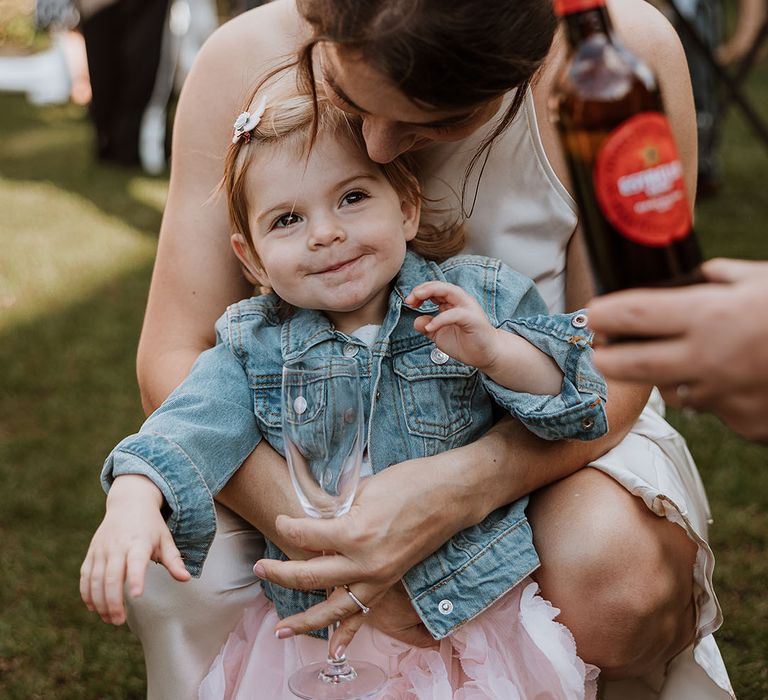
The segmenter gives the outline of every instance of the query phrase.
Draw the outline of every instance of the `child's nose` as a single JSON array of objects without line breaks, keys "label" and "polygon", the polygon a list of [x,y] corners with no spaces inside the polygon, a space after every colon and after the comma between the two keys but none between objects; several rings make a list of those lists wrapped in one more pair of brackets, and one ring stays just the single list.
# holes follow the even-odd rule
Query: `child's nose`
[{"label": "child's nose", "polygon": [[344,228],[336,219],[330,217],[315,223],[310,232],[309,242],[310,248],[322,247],[346,240],[346,234]]}]

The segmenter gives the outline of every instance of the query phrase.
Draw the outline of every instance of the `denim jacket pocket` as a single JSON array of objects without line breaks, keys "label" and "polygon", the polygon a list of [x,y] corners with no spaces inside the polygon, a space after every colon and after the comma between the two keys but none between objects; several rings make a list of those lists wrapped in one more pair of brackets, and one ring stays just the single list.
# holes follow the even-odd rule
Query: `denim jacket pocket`
[{"label": "denim jacket pocket", "polygon": [[248,372],[248,381],[253,394],[254,412],[260,423],[272,430],[281,430],[281,375],[272,374],[266,375]]},{"label": "denim jacket pocket", "polygon": [[425,339],[424,344],[393,355],[393,370],[396,376],[405,412],[405,421],[409,433],[423,437],[445,440],[468,428],[473,422],[471,407],[473,395],[478,382],[477,369],[459,362],[441,352],[435,345]]}]

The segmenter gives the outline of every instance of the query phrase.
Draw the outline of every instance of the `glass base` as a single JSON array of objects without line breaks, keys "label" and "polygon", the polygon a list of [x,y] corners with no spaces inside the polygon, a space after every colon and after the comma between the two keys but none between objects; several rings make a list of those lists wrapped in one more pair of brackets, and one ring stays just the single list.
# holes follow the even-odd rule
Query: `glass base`
[{"label": "glass base", "polygon": [[304,667],[293,674],[288,681],[289,688],[293,694],[305,700],[355,700],[359,698],[369,698],[376,694],[384,685],[387,679],[385,672],[375,664],[358,660],[344,663],[342,667],[336,666],[327,662],[317,662]]}]

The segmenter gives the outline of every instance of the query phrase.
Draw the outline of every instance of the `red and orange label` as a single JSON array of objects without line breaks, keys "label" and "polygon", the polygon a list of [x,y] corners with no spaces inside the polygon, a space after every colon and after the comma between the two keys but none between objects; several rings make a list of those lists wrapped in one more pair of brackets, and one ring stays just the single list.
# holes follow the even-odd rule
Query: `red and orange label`
[{"label": "red and orange label", "polygon": [[686,195],[683,170],[667,118],[663,114],[655,112],[643,112],[629,119],[611,133],[602,145],[595,162],[594,173],[594,184],[597,200],[606,218],[619,232],[632,241],[648,246],[662,247],[687,236],[692,226],[691,214]]},{"label": "red and orange label", "polygon": [[589,10],[605,6],[605,0],[555,0],[554,8],[557,15],[561,17],[566,15]]}]

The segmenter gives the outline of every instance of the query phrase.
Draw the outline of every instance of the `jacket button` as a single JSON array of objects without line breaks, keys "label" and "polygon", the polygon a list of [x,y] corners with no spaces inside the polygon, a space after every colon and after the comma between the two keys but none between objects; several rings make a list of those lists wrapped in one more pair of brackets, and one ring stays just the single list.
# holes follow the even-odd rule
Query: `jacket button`
[{"label": "jacket button", "polygon": [[594,426],[594,420],[591,418],[584,418],[581,423],[582,428],[587,431],[591,430]]},{"label": "jacket button", "polygon": [[433,363],[440,365],[444,364],[450,359],[448,355],[438,348],[434,347],[430,354],[430,357]]},{"label": "jacket button", "polygon": [[306,400],[303,396],[299,396],[294,399],[293,405],[294,411],[298,415],[302,415],[307,409],[308,404]]},{"label": "jacket button", "polygon": [[343,348],[343,356],[350,358],[354,357],[358,354],[359,348],[355,345],[351,343],[346,343]]},{"label": "jacket button", "polygon": [[577,314],[572,318],[571,323],[573,327],[578,328],[582,328],[588,325],[588,318],[586,314]]},{"label": "jacket button", "polygon": [[443,599],[438,605],[438,609],[440,613],[444,615],[448,615],[452,613],[454,606],[452,602],[447,599]]}]

